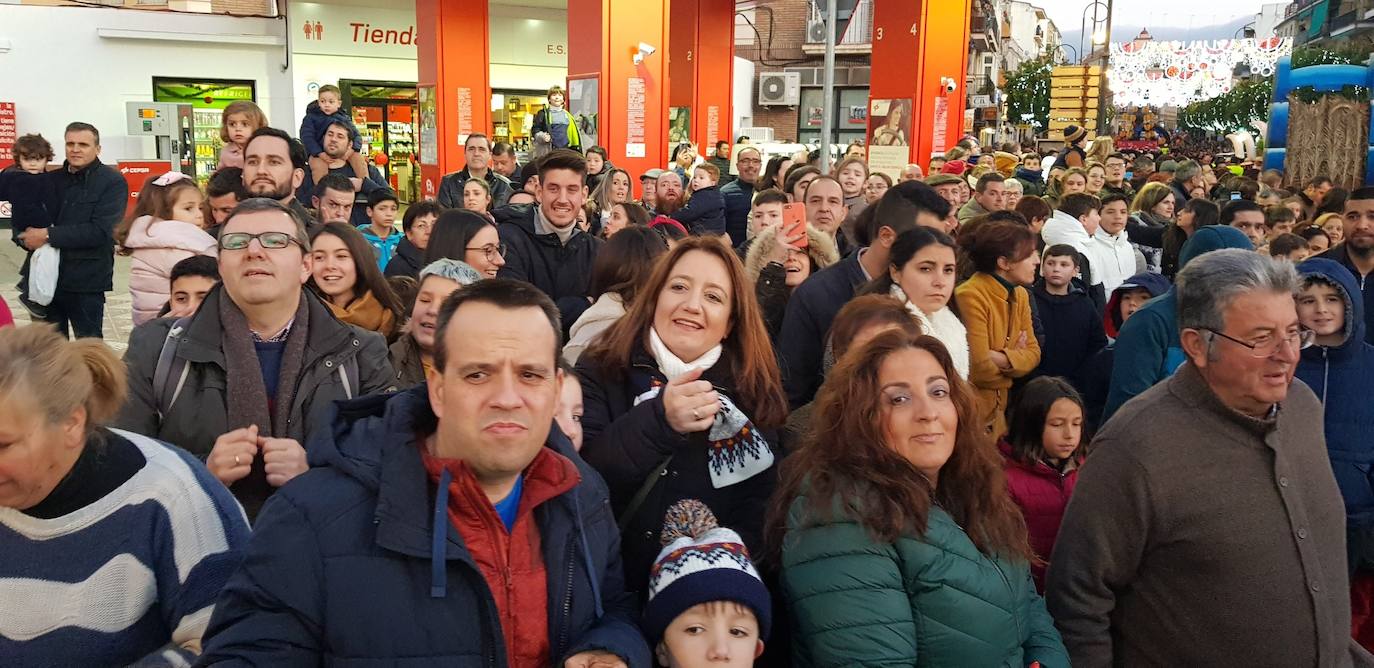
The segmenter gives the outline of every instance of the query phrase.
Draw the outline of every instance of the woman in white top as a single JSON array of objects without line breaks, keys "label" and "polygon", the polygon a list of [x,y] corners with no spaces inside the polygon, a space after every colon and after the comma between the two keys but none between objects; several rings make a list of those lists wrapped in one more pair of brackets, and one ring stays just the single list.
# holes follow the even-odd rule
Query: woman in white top
[{"label": "woman in white top", "polygon": [[951,237],[933,228],[918,227],[900,234],[893,244],[887,275],[876,278],[864,289],[864,293],[888,294],[903,302],[921,325],[924,332],[943,343],[953,360],[954,366],[960,378],[967,380],[969,371],[969,350],[967,332],[956,311],[957,307],[952,300],[957,277],[955,243]]}]

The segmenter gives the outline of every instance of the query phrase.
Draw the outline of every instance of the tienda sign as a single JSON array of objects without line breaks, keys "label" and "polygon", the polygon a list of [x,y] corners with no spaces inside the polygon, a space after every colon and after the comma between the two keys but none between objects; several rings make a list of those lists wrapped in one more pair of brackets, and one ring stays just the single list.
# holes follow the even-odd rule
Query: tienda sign
[{"label": "tienda sign", "polygon": [[349,24],[352,29],[352,38],[355,43],[390,44],[413,46],[418,43],[413,25],[404,30],[373,28],[369,23],[354,22]]}]

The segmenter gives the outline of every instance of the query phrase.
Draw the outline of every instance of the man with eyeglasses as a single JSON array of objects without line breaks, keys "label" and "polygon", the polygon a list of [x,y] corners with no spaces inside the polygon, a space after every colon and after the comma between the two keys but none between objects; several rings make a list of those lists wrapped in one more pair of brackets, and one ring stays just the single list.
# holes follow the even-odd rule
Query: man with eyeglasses
[{"label": "man with eyeglasses", "polygon": [[429,239],[438,216],[445,209],[434,200],[424,200],[410,205],[403,214],[402,223],[404,238],[400,241],[392,258],[385,268],[384,275],[388,278],[395,276],[408,276],[416,279],[423,266],[423,261]]},{"label": "man with eyeglasses", "polygon": [[1103,189],[1104,193],[1120,194],[1126,197],[1128,202],[1134,199],[1136,190],[1126,178],[1126,157],[1119,153],[1112,153],[1105,160],[1106,181]]},{"label": "man with eyeglasses", "polygon": [[520,280],[533,284],[551,298],[559,308],[564,334],[592,302],[587,296],[591,270],[602,241],[579,229],[575,219],[585,203],[587,192],[585,186],[586,162],[579,153],[559,148],[539,160],[537,206],[508,208],[495,211],[500,242],[505,246],[504,263],[498,270],[499,277]]},{"label": "man with eyeglasses", "polygon": [[514,189],[508,179],[491,168],[492,153],[490,140],[485,134],[474,133],[467,136],[465,143],[465,167],[461,170],[443,177],[438,190],[437,199],[440,204],[449,208],[462,208],[463,200],[463,185],[471,178],[481,179],[488,185],[491,195],[491,210],[505,206]]},{"label": "man with eyeglasses", "polygon": [[305,445],[315,427],[326,425],[334,401],[390,390],[394,376],[383,337],[337,320],[319,298],[303,287],[312,269],[305,223],[282,203],[266,198],[252,198],[241,203],[226,221],[218,239],[221,285],[210,292],[195,315],[184,319],[165,318],[144,323],[132,332],[125,358],[129,373],[130,393],[116,422],[117,426],[182,447],[205,460],[210,472],[232,491],[252,519],[274,490],[308,469]]},{"label": "man with eyeglasses", "polygon": [[738,172],[738,178],[720,188],[725,202],[726,230],[732,244],[737,245],[745,241],[747,236],[748,220],[757,181],[763,165],[762,156],[758,149],[751,146],[746,146],[739,149],[736,161]]},{"label": "man with eyeglasses", "polygon": [[1344,506],[1332,472],[1323,435],[1322,404],[1309,387],[1293,380],[1301,349],[1311,344],[1313,333],[1300,327],[1294,297],[1300,280],[1292,264],[1243,249],[1223,249],[1193,259],[1177,276],[1177,326],[1187,361],[1169,378],[1128,403],[1093,439],[1092,464],[1083,468],[1065,515],[1047,575],[1046,601],[1075,666],[1127,665],[1370,665],[1374,659],[1352,639]]}]

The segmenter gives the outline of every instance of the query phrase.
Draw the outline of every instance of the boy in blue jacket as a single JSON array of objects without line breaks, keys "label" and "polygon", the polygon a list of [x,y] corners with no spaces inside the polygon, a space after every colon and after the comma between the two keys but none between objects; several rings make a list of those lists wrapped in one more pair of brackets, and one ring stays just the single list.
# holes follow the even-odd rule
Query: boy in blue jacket
[{"label": "boy in blue jacket", "polygon": [[331,159],[325,152],[322,144],[324,135],[330,125],[337,122],[347,126],[352,142],[351,149],[344,157],[354,172],[355,177],[364,180],[368,179],[367,161],[362,152],[361,136],[348,113],[342,109],[340,89],[332,84],[319,87],[316,101],[309,104],[300,127],[299,138],[307,149],[312,183],[317,183],[329,170],[328,166]]},{"label": "boy in blue jacket", "polygon": [[717,186],[719,179],[719,168],[709,163],[704,163],[694,168],[690,186],[692,193],[685,207],[671,214],[672,218],[683,224],[691,234],[702,235],[722,235],[726,233],[724,197]]}]

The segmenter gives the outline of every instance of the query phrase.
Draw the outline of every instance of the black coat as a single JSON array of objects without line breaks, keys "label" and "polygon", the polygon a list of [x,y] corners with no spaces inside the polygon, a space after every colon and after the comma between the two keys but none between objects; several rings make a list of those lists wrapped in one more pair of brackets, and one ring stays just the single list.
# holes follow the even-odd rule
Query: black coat
[{"label": "black coat", "polygon": [[565,335],[572,324],[591,304],[588,294],[592,267],[601,244],[601,240],[579,230],[573,233],[565,246],[554,233],[537,234],[535,221],[537,205],[505,207],[492,213],[497,219],[500,239],[507,247],[506,263],[498,272],[499,277],[525,281],[532,284],[548,295],[558,305]]},{"label": "black coat", "polygon": [[[463,203],[463,186],[471,177],[466,168],[461,171],[446,175],[441,180],[437,194],[437,203],[449,208],[461,208]],[[510,197],[514,193],[514,189],[509,180],[489,168],[485,180],[490,191],[492,200],[490,210],[505,206]]]},{"label": "black coat", "polygon": [[[128,201],[127,183],[121,173],[97,160],[73,174],[66,168],[35,175],[23,174],[12,176],[13,234],[17,244],[18,234],[30,227],[48,227],[49,245],[61,251],[57,293],[98,293],[111,291],[113,287],[114,251],[113,229],[124,217]],[[28,276],[27,257],[20,275]]]},{"label": "black coat", "polygon": [[[218,602],[205,637],[202,665],[316,666],[329,665],[367,666],[434,665],[471,667],[508,665],[495,600],[459,532],[446,523],[447,540],[434,541],[435,505],[446,506],[424,469],[416,435],[434,429],[435,420],[424,385],[398,394],[373,396],[338,404],[309,448],[312,469],[284,487],[263,510],[241,567],[229,580]],[[637,627],[635,600],[624,591],[617,533],[600,477],[573,452],[570,442],[555,428],[546,446],[575,463],[583,480],[573,489],[535,508],[547,581],[550,658],[560,667],[566,658],[581,651],[602,650],[616,653],[631,666],[649,666],[649,651]]]},{"label": "black coat", "polygon": [[725,201],[726,232],[730,235],[732,243],[739,244],[744,242],[747,236],[748,222],[748,216],[751,210],[752,202],[755,192],[753,184],[736,179],[720,188]]},{"label": "black coat", "polygon": [[832,321],[840,309],[853,298],[858,287],[865,282],[864,270],[859,263],[859,254],[855,252],[846,256],[839,262],[813,275],[794,289],[788,302],[777,344],[784,385],[790,406],[794,410],[811,401],[823,380],[822,363]]},{"label": "black coat", "polygon": [[1077,281],[1071,284],[1069,295],[1052,295],[1044,286],[1043,280],[1038,280],[1030,291],[1039,310],[1045,333],[1040,340],[1041,360],[1034,373],[1038,376],[1057,376],[1066,378],[1082,391],[1081,379],[1085,364],[1108,344],[1101,317],[1092,299]]},{"label": "black coat", "polygon": [[726,233],[726,206],[721,190],[714,185],[694,192],[687,202],[685,207],[674,212],[671,217],[684,225],[692,235],[721,235]]},{"label": "black coat", "polygon": [[416,278],[423,267],[424,252],[410,242],[409,238],[402,238],[384,271],[384,276],[388,278],[399,276],[407,276],[411,278]]},{"label": "black coat", "polygon": [[[627,588],[644,594],[650,568],[662,546],[660,536],[667,508],[681,499],[694,498],[708,505],[722,525],[738,532],[753,555],[762,554],[763,522],[768,500],[776,484],[777,464],[748,479],[716,490],[709,474],[707,432],[680,435],[667,424],[661,395],[635,405],[634,400],[645,388],[634,387],[627,374],[634,373],[664,379],[651,355],[637,345],[629,370],[600,368],[584,355],[576,367],[582,383],[584,401],[582,456],[602,475],[608,486],[616,517],[623,517],[630,502],[656,468],[671,454],[671,461],[639,508],[624,525],[623,548]],[[702,376],[730,397],[747,416],[752,412],[734,393],[728,351]],[[778,444],[776,433],[763,432],[770,444]],[[775,458],[781,459],[781,451],[774,447]]]}]

